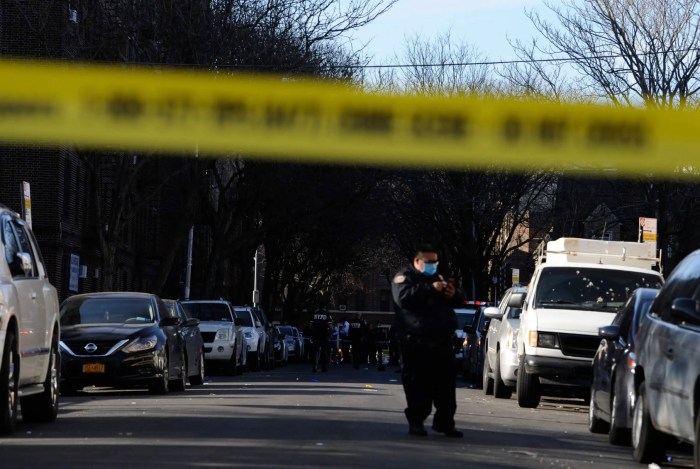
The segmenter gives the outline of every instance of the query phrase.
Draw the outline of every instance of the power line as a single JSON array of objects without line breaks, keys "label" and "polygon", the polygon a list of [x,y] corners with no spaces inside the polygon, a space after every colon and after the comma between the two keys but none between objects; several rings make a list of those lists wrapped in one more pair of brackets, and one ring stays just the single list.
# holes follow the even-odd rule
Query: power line
[{"label": "power line", "polygon": [[205,69],[220,69],[271,70],[278,69],[283,72],[311,70],[320,71],[360,69],[380,69],[423,68],[490,66],[547,63],[571,63],[589,60],[603,60],[640,57],[676,53],[700,52],[700,47],[683,49],[673,49],[657,52],[645,52],[634,54],[619,54],[585,55],[574,57],[555,57],[535,59],[521,59],[499,60],[414,64],[405,63],[391,64],[350,64],[344,65],[282,64],[246,64],[224,63],[199,64],[187,63],[131,62],[126,63],[120,62],[97,62],[99,63],[117,65],[128,65],[159,66]]}]

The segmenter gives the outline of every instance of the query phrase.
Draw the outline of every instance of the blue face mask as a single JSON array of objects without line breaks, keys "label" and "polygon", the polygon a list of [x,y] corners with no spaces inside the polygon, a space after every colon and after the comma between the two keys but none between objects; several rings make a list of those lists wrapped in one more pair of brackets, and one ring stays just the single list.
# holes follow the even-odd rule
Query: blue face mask
[{"label": "blue face mask", "polygon": [[437,271],[437,265],[433,263],[424,263],[424,268],[422,272],[425,276],[430,276],[434,275]]}]

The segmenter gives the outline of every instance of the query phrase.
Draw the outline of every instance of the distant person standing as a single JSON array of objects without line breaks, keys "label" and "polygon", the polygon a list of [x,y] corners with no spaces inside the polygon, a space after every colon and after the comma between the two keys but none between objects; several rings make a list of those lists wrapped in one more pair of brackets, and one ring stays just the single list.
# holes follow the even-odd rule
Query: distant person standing
[{"label": "distant person standing", "polygon": [[342,363],[348,363],[350,355],[349,351],[350,347],[350,343],[349,332],[350,324],[344,316],[340,321],[339,326],[339,334],[342,359]]},{"label": "distant person standing", "polygon": [[394,277],[392,283],[392,294],[396,307],[396,330],[401,357],[403,385],[407,402],[405,412],[409,425],[409,435],[427,436],[423,423],[435,407],[432,429],[449,437],[462,437],[463,433],[455,428],[454,416],[456,408],[454,357],[451,339],[457,326],[457,319],[453,309],[464,301],[465,295],[451,279],[447,280],[437,273],[438,253],[433,247],[427,245],[417,248],[411,265],[399,271]]},{"label": "distant person standing", "polygon": [[330,341],[333,331],[333,321],[329,312],[325,308],[321,307],[314,312],[312,319],[310,332],[314,347],[313,354],[311,355],[312,365],[312,371],[317,373],[319,366],[322,372],[327,372],[330,352]]},{"label": "distant person standing", "polygon": [[358,313],[357,317],[350,322],[350,327],[349,334],[352,350],[352,359],[354,369],[359,369],[361,364],[366,365],[367,363],[367,351],[366,346],[368,327],[361,314]]}]

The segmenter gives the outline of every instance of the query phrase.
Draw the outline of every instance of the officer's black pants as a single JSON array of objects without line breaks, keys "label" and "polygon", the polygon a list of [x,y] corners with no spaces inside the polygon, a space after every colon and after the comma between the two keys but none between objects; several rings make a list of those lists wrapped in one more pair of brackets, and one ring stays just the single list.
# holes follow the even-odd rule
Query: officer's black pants
[{"label": "officer's black pants", "polygon": [[352,362],[354,367],[358,368],[367,364],[367,354],[366,345],[362,339],[356,339],[352,341]]},{"label": "officer's black pants", "polygon": [[402,367],[402,379],[407,402],[405,413],[410,424],[422,424],[430,414],[434,405],[436,410],[433,420],[433,427],[442,430],[449,430],[455,427],[454,416],[456,409],[456,380],[454,366],[454,353],[449,346],[440,345],[434,346],[410,340],[404,340],[400,343]]},{"label": "officer's black pants", "polygon": [[328,339],[325,338],[313,339],[314,345],[314,352],[312,356],[313,369],[315,370],[320,369],[324,371],[328,370],[329,352],[330,348]]}]

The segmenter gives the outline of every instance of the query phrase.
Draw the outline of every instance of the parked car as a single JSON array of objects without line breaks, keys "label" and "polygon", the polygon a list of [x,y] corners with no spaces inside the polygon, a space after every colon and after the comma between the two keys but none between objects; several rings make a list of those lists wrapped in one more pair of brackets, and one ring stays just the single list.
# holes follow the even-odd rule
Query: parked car
[{"label": "parked car", "polygon": [[281,334],[286,342],[288,357],[297,361],[300,360],[302,348],[301,342],[302,342],[298,329],[296,327],[289,325],[278,325],[277,329]]},{"label": "parked car", "polygon": [[27,422],[54,421],[58,414],[59,344],[59,304],[56,290],[48,280],[47,271],[37,242],[29,226],[14,212],[0,205],[0,313],[0,387],[0,434],[10,434],[15,430],[17,418],[17,403],[21,401],[22,419]]},{"label": "parked car", "polygon": [[246,366],[246,350],[245,339],[243,335],[242,321],[235,318],[232,304],[225,300],[189,300],[179,302],[188,315],[200,320],[199,326],[204,343],[205,361],[206,365],[220,364],[232,375],[242,374]]},{"label": "parked car", "polygon": [[274,360],[277,363],[281,365],[287,365],[289,359],[288,357],[287,344],[284,337],[275,326],[273,326],[271,334],[273,342]]},{"label": "parked car", "polygon": [[465,380],[469,380],[470,378],[467,373],[468,368],[465,364],[463,352],[464,352],[464,344],[466,337],[465,327],[471,327],[475,317],[481,306],[471,302],[463,304],[461,308],[455,308],[454,311],[458,321],[458,325],[453,338],[454,342],[453,345],[455,353],[455,362],[456,370],[461,371]]},{"label": "parked car", "polygon": [[513,307],[508,304],[512,294],[525,294],[528,288],[520,286],[514,286],[506,291],[498,307],[488,307],[484,310],[484,314],[490,321],[485,341],[485,348],[482,385],[487,394],[492,394],[497,398],[510,399],[517,382],[518,359],[517,342],[520,324],[520,319],[521,308]]},{"label": "parked car", "polygon": [[191,316],[184,310],[179,302],[171,299],[164,299],[163,301],[173,314],[180,318],[180,333],[184,340],[185,346],[185,358],[186,374],[191,385],[199,385],[203,384],[205,376],[204,346],[203,340],[199,326],[200,320]]},{"label": "parked car", "polygon": [[253,312],[251,307],[243,306],[235,306],[234,313],[237,318],[241,319],[242,323],[241,325],[246,342],[247,358],[248,368],[255,371],[261,370],[261,361],[263,354],[265,340],[266,340],[264,328]]},{"label": "parked car", "polygon": [[60,311],[61,339],[60,343],[62,372],[61,377],[61,392],[72,393],[89,385],[117,387],[148,386],[152,393],[164,394],[171,390],[184,392],[187,378],[185,361],[184,340],[180,333],[180,320],[155,294],[133,292],[93,293],[71,296],[62,303]]},{"label": "parked car", "polygon": [[[464,374],[470,377],[470,380],[478,385],[483,384],[483,373],[485,336],[488,330],[489,319],[483,313],[484,307],[480,307],[475,317],[472,325],[465,327],[466,336],[463,343],[464,369]],[[485,391],[493,392],[492,390],[486,389]]]},{"label": "parked car", "polygon": [[589,430],[594,433],[608,433],[610,443],[617,445],[629,445],[634,393],[634,370],[636,365],[633,350],[638,328],[642,317],[646,314],[652,302],[658,293],[658,289],[639,288],[634,291],[632,295],[618,312],[610,325],[599,328],[599,335],[602,339],[593,362],[593,376],[589,409]]},{"label": "parked car", "polygon": [[636,394],[632,424],[632,443],[634,459],[638,462],[648,463],[662,460],[670,437],[694,445],[694,466],[700,468],[700,413],[698,404],[700,400],[700,281],[700,249],[689,255],[675,267],[649,308],[649,314],[643,316],[635,344],[636,366],[634,372]]},{"label": "parked car", "polygon": [[252,310],[255,316],[262,325],[264,333],[264,339],[261,358],[261,365],[263,369],[269,369],[273,368],[275,360],[274,355],[274,348],[273,331],[274,327],[262,308],[254,307]]}]

